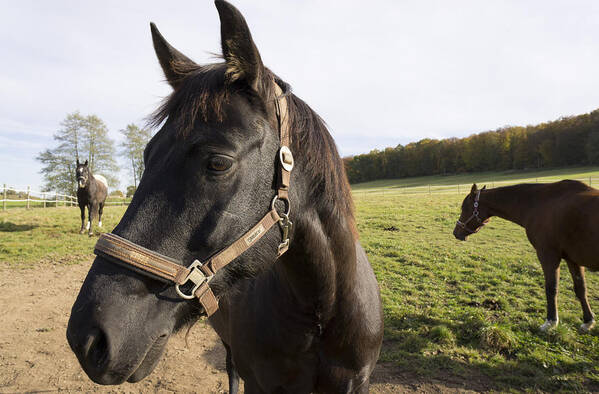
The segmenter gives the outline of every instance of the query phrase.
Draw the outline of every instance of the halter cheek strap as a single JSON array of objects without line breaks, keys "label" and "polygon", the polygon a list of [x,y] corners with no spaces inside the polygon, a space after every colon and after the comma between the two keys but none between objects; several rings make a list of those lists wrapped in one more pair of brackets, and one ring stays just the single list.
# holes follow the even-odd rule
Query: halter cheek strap
[{"label": "halter cheek strap", "polygon": [[[287,102],[280,87],[275,82],[275,107],[280,137],[279,161],[277,182],[278,187],[268,212],[259,222],[230,245],[203,263],[196,259],[189,267],[182,266],[181,262],[143,247],[112,233],[105,233],[101,235],[95,246],[94,253],[105,258],[110,261],[124,266],[143,275],[174,284],[177,294],[184,299],[198,299],[209,317],[218,310],[218,300],[210,287],[210,282],[217,271],[229,264],[261,239],[274,225],[278,223],[282,233],[282,241],[278,247],[278,257],[288,250],[290,241],[289,236],[292,226],[290,218],[289,187],[294,161],[290,148],[290,137]],[[278,199],[285,203],[285,212],[279,213],[274,205]]]}]

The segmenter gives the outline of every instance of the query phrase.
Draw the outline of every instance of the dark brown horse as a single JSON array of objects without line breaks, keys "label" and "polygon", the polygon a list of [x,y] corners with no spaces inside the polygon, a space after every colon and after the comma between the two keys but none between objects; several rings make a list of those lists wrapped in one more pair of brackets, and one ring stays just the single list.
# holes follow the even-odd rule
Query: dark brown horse
[{"label": "dark brown horse", "polygon": [[102,228],[102,219],[103,209],[107,195],[107,180],[102,176],[98,175],[94,175],[88,165],[88,159],[82,165],[77,158],[76,167],[76,177],[78,184],[77,196],[81,214],[81,225],[80,234],[84,234],[85,222],[85,209],[87,206],[88,212],[87,228],[89,236],[93,235],[92,221],[97,215],[98,219],[98,226]]},{"label": "dark brown horse", "polygon": [[559,182],[547,184],[522,184],[492,189],[480,189],[474,184],[469,194],[463,201],[461,215],[454,230],[454,236],[460,240],[464,240],[470,235],[476,232],[494,215],[515,223],[525,228],[528,239],[535,248],[544,272],[547,303],[547,320],[540,328],[544,331],[558,325],[557,298],[561,259],[566,261],[574,283],[574,290],[582,306],[584,323],[580,326],[582,331],[587,332],[595,325],[594,315],[588,303],[585,279],[585,266],[592,270],[599,270],[599,191],[577,181],[564,180]]},{"label": "dark brown horse", "polygon": [[[247,25],[239,11],[225,1],[217,0],[224,63],[200,66],[168,44],[153,24],[152,29],[155,50],[168,82],[175,90],[156,115],[156,122],[164,125],[145,148],[145,172],[129,207],[111,236],[120,242],[145,247],[137,256],[161,256],[172,267],[192,267],[219,302],[209,321],[225,344],[231,392],[236,392],[239,376],[245,381],[245,393],[282,392],[302,393],[317,392],[368,392],[370,375],[379,356],[383,331],[382,310],[377,281],[357,236],[348,181],[334,142],[321,119],[307,104],[291,93],[289,86],[263,65]],[[150,373],[160,359],[170,335],[212,310],[196,299],[184,300],[179,288],[122,265],[129,255],[97,255],[72,309],[67,332],[68,341],[90,379],[105,385],[139,381]],[[253,244],[208,278],[203,276],[193,262],[197,259],[206,268],[218,252],[241,241]],[[289,130],[290,150],[295,158],[290,180],[281,181],[280,167],[292,163],[283,143],[282,130]],[[291,220],[271,227],[255,227],[273,208]],[[279,184],[291,185],[282,193]],[[283,223],[293,222],[291,229]]]}]

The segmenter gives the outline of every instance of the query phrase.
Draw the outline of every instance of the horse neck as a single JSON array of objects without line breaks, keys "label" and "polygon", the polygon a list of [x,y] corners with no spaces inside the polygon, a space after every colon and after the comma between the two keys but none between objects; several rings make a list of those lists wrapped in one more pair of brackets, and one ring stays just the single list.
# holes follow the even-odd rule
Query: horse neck
[{"label": "horse neck", "polygon": [[486,190],[480,194],[480,206],[488,209],[491,216],[497,216],[507,220],[511,221],[524,227],[529,218],[534,207],[535,196],[538,191],[536,190],[542,185],[526,184],[521,185],[509,186]]},{"label": "horse neck", "polygon": [[296,303],[305,311],[316,313],[318,319],[322,322],[326,322],[334,313],[341,300],[351,296],[352,286],[355,282],[356,271],[356,240],[351,230],[347,218],[333,214],[325,215],[319,214],[314,210],[308,210],[296,219],[293,239],[289,250],[282,258],[278,269],[290,291]]}]

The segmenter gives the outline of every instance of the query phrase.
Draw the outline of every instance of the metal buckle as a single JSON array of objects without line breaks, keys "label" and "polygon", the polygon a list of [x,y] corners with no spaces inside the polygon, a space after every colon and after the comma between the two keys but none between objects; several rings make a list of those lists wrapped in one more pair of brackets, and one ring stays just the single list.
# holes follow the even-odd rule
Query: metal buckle
[{"label": "metal buckle", "polygon": [[182,292],[179,284],[176,284],[175,289],[178,295],[182,298],[187,300],[194,299],[196,290],[205,282],[209,282],[211,280],[212,276],[207,277],[199,268],[203,265],[199,260],[195,260],[188,268],[190,272],[183,284],[183,285],[190,281],[194,284],[194,286],[191,291],[191,294],[189,295]]}]

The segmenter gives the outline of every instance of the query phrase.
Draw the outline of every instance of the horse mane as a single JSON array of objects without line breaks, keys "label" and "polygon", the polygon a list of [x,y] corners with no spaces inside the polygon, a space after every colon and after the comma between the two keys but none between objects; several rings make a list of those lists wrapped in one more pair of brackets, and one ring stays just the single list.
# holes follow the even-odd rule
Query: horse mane
[{"label": "horse mane", "polygon": [[224,110],[232,94],[241,92],[262,110],[264,114],[268,113],[265,103],[273,102],[276,98],[272,85],[273,81],[279,85],[288,103],[288,111],[291,139],[291,148],[296,160],[306,163],[303,167],[309,180],[310,199],[327,213],[322,216],[334,215],[344,217],[355,239],[359,236],[355,225],[353,201],[343,162],[338,153],[336,145],[325,124],[318,114],[303,101],[291,92],[291,87],[265,67],[260,82],[266,97],[258,98],[256,94],[238,83],[228,83],[225,63],[220,63],[205,65],[191,65],[187,63],[176,63],[172,65],[177,73],[183,76],[179,87],[173,91],[150,117],[149,126],[156,127],[166,121],[173,122],[179,136],[185,138],[191,134],[198,119],[208,123],[222,122],[225,116]]}]

